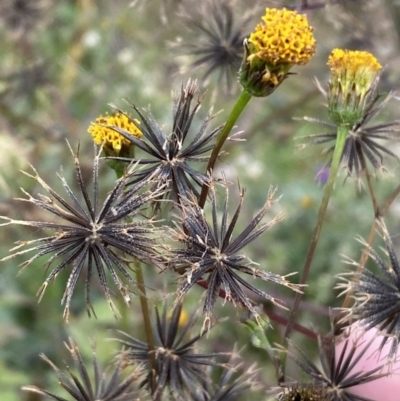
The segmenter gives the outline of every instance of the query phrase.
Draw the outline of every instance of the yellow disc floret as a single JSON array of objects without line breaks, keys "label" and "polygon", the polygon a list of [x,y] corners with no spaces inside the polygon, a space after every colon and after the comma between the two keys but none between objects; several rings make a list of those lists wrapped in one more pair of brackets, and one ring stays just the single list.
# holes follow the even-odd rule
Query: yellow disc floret
[{"label": "yellow disc floret", "polygon": [[289,71],[293,66],[307,64],[315,52],[316,41],[313,35],[313,28],[308,24],[307,17],[294,11],[284,9],[267,8],[262,22],[257,25],[249,38],[244,40],[244,58],[239,73],[239,80],[245,91],[252,96],[263,97],[270,95],[289,75]]},{"label": "yellow disc floret", "polygon": [[340,49],[334,49],[328,59],[328,65],[331,70],[333,79],[340,79],[342,86],[346,86],[354,83],[359,86],[369,88],[378,71],[382,68],[381,64],[378,61],[371,53],[363,51],[352,51]]},{"label": "yellow disc floret", "polygon": [[353,51],[341,49],[334,49],[328,59],[328,65],[331,71],[331,78],[329,83],[328,100],[329,111],[331,119],[339,124],[346,124],[350,126],[354,124],[361,119],[367,109],[368,99],[367,95],[371,90],[376,79],[379,71],[382,67],[378,61],[371,53],[363,51]]},{"label": "yellow disc floret", "polygon": [[262,18],[264,22],[257,25],[254,31],[249,37],[249,41],[253,46],[253,50],[248,59],[250,61],[255,58],[263,59],[267,63],[273,65],[281,64],[298,65],[302,65],[307,63],[315,52],[316,41],[313,35],[313,28],[308,25],[307,15],[301,15],[294,11],[286,10],[285,8],[280,10],[272,8],[267,8],[265,16]]},{"label": "yellow disc floret", "polygon": [[126,115],[119,112],[112,115],[101,116],[91,123],[87,131],[92,135],[94,142],[98,145],[102,145],[106,148],[111,149],[118,155],[124,147],[127,148],[133,145],[130,141],[110,127],[117,127],[122,129],[134,136],[139,137],[143,136],[141,131],[137,126],[141,123],[135,119],[134,122]]}]

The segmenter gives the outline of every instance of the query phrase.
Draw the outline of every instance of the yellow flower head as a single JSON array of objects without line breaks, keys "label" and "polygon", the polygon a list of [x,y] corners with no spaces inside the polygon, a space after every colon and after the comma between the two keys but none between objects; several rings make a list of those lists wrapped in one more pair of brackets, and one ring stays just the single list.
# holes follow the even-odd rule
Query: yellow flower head
[{"label": "yellow flower head", "polygon": [[126,114],[118,112],[112,115],[101,116],[91,123],[87,131],[92,135],[94,142],[98,145],[103,145],[106,152],[118,155],[121,153],[130,153],[128,152],[123,152],[133,146],[133,144],[123,136],[110,127],[114,126],[123,129],[132,135],[140,138],[143,134],[137,126],[141,123],[135,119],[134,123]]},{"label": "yellow flower head", "polygon": [[381,64],[378,61],[371,53],[363,51],[352,51],[340,49],[334,49],[328,59],[328,65],[331,70],[333,80],[340,80],[343,90],[349,85],[355,84],[361,88],[367,91],[376,76],[378,71],[382,68]]},{"label": "yellow flower head", "polygon": [[382,67],[378,61],[371,53],[363,51],[354,51],[339,49],[334,49],[328,59],[328,65],[331,71],[331,76],[328,99],[331,113],[336,121],[342,123],[354,124],[363,115],[370,90],[376,78],[379,71]]},{"label": "yellow flower head", "polygon": [[262,22],[258,24],[253,32],[245,43],[245,54],[240,73],[240,81],[245,89],[254,96],[266,96],[273,92],[288,75],[289,70],[295,65],[305,65],[315,53],[316,41],[313,35],[313,28],[309,26],[306,15],[301,15],[294,11],[283,9],[267,8]]},{"label": "yellow flower head", "polygon": [[316,41],[313,35],[313,28],[309,26],[307,16],[298,14],[297,12],[284,9],[280,10],[273,8],[267,8],[265,16],[261,19],[265,22],[257,25],[254,32],[250,36],[249,41],[253,46],[252,54],[248,57],[250,61],[255,58],[261,58],[269,64],[275,65],[279,64],[302,65],[307,64],[315,52]]}]

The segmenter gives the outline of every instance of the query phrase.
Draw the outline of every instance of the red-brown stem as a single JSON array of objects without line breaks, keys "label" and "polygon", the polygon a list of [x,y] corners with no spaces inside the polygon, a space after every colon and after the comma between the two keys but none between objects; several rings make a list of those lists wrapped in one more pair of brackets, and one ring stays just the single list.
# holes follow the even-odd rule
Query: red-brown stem
[{"label": "red-brown stem", "polygon": [[[270,320],[282,325],[286,326],[288,322],[288,319],[271,311],[264,307],[263,308],[263,312],[267,315]],[[316,333],[299,324],[295,323],[293,329],[311,339],[316,340],[318,337]],[[201,280],[196,283],[204,289],[208,289],[208,284],[206,280]],[[218,296],[221,298],[226,299],[226,294],[224,290],[220,288]],[[251,300],[250,301],[254,306],[258,306],[258,304]]]}]

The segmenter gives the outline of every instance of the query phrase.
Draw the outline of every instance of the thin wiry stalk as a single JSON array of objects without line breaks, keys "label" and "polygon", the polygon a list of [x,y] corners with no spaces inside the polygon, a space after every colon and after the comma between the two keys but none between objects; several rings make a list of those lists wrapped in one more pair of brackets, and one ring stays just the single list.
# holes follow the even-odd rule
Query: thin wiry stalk
[{"label": "thin wiry stalk", "polygon": [[[328,181],[325,187],[318,213],[316,225],[315,225],[306,257],[300,281],[301,286],[302,285],[306,284],[310,271],[316,248],[318,243],[325,218],[325,216],[331,195],[333,190],[340,164],[340,162],[345,144],[345,140],[348,129],[347,127],[338,127],[337,132],[338,139],[335,144],[335,148],[332,160],[331,170],[329,176]],[[295,299],[284,335],[286,344],[290,337],[302,296],[302,293],[297,293]]]},{"label": "thin wiry stalk", "polygon": [[151,326],[150,315],[150,310],[147,298],[146,291],[146,287],[144,282],[144,278],[142,268],[140,262],[136,260],[135,265],[138,288],[140,292],[139,296],[141,305],[143,321],[148,345],[150,365],[149,380],[151,393],[154,394],[156,390],[156,384],[154,375],[156,371],[156,367],[155,352],[154,354],[155,347],[153,334]]},{"label": "thin wiry stalk", "polygon": [[[247,91],[243,90],[235,104],[229,116],[227,121],[218,135],[217,140],[212,150],[211,156],[208,161],[207,168],[206,170],[208,174],[212,174],[217,160],[220,154],[221,150],[231,131],[234,125],[247,105],[251,99],[251,95]],[[198,202],[199,206],[203,209],[207,198],[209,188],[209,184],[206,182],[204,182],[201,191]]]}]

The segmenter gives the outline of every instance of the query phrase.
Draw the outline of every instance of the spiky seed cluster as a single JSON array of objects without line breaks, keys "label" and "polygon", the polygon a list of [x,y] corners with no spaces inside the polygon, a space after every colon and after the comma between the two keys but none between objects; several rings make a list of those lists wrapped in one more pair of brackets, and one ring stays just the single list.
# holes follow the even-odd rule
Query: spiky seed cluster
[{"label": "spiky seed cluster", "polygon": [[111,115],[101,116],[91,123],[88,129],[88,133],[92,135],[94,141],[98,146],[102,145],[108,156],[114,155],[129,156],[132,143],[123,136],[115,131],[113,127],[117,127],[124,130],[137,137],[141,137],[142,133],[139,127],[140,125],[139,119],[133,121],[124,113],[118,112]]},{"label": "spiky seed cluster", "polygon": [[315,53],[316,41],[313,34],[313,28],[308,24],[307,15],[301,15],[294,11],[284,9],[267,8],[262,23],[258,24],[253,32],[245,43],[245,53],[240,72],[240,81],[245,90],[253,96],[266,96],[272,93],[288,75],[289,70],[294,66],[307,64]]},{"label": "spiky seed cluster", "polygon": [[320,386],[314,384],[306,383],[297,383],[285,389],[282,393],[278,395],[277,400],[280,401],[332,401],[332,394],[329,394],[326,387]]},{"label": "spiky seed cluster", "polygon": [[240,212],[245,191],[241,192],[240,202],[232,219],[228,220],[228,188],[226,192],[226,196],[221,221],[217,217],[218,210],[215,189],[210,187],[212,210],[212,222],[208,222],[203,211],[197,204],[195,199],[188,200],[183,203],[182,214],[178,218],[179,222],[171,234],[186,247],[172,250],[170,265],[183,274],[182,283],[177,292],[177,302],[181,301],[189,290],[197,283],[204,283],[207,289],[203,312],[205,316],[203,330],[209,328],[213,307],[221,289],[224,293],[225,299],[244,306],[257,318],[258,314],[246,293],[246,289],[279,306],[283,306],[281,302],[269,294],[251,285],[237,273],[243,273],[266,281],[270,281],[298,290],[296,286],[290,283],[282,276],[256,268],[253,262],[244,255],[239,253],[245,246],[283,218],[281,213],[271,221],[259,225],[268,210],[274,202],[275,189],[270,189],[266,203],[244,230],[234,238],[232,237]]},{"label": "spiky seed cluster", "polygon": [[355,89],[360,91],[360,93],[365,93],[368,89],[375,78],[378,72],[382,67],[374,55],[368,52],[362,51],[353,51],[335,48],[331,53],[328,59],[328,65],[331,69],[333,84],[340,84],[343,92],[346,93],[351,85],[356,85]]},{"label": "spiky seed cluster", "polygon": [[[137,380],[141,373],[138,367],[133,372],[128,375],[124,374],[122,379],[122,367],[120,362],[115,365],[109,366],[113,372],[110,376],[107,370],[102,371],[98,364],[95,351],[92,358],[94,380],[90,380],[90,373],[86,367],[78,346],[70,338],[70,344],[64,343],[70,355],[78,375],[66,364],[67,374],[61,370],[50,360],[45,355],[41,354],[41,358],[51,366],[57,375],[61,387],[71,396],[70,400],[81,401],[129,401],[137,399],[139,392],[136,385]],[[66,401],[65,399],[57,395],[35,386],[24,386],[22,390],[41,395],[46,396],[57,401]]]},{"label": "spiky seed cluster", "polygon": [[[260,387],[257,383],[255,378],[257,371],[254,365],[245,368],[236,350],[234,349],[231,357],[226,367],[213,367],[210,377],[214,378],[216,376],[214,371],[222,369],[222,373],[216,383],[210,381],[207,391],[208,396],[207,401],[235,401],[241,399],[245,399],[251,391],[255,391]],[[194,401],[204,401],[201,393]]]},{"label": "spiky seed cluster", "polygon": [[154,351],[149,351],[149,345],[123,332],[119,332],[124,338],[116,339],[126,347],[126,351],[122,351],[121,358],[128,364],[134,364],[141,363],[144,367],[145,379],[141,382],[141,386],[149,386],[150,374],[152,367],[151,363],[150,352],[154,352],[156,368],[156,388],[152,398],[157,400],[168,387],[173,398],[179,400],[187,397],[192,398],[200,393],[204,399],[206,392],[208,380],[204,367],[217,365],[213,358],[222,354],[199,354],[194,351],[193,346],[203,335],[199,334],[186,341],[187,335],[195,322],[194,313],[185,324],[181,324],[182,303],[179,303],[173,311],[169,319],[167,306],[165,303],[161,315],[156,307],[156,321],[153,329],[156,342]]},{"label": "spiky seed cluster", "polygon": [[141,192],[144,183],[132,186],[128,191],[123,191],[133,174],[128,172],[118,180],[101,206],[99,204],[99,153],[94,158],[92,183],[93,187],[93,195],[91,200],[83,178],[78,156],[70,149],[74,157],[76,180],[80,192],[80,196],[75,193],[62,175],[58,175],[68,196],[65,198],[51,188],[39,175],[32,166],[35,175],[25,174],[37,181],[50,196],[40,195],[37,198],[22,190],[27,198],[18,199],[45,210],[60,220],[59,222],[47,221],[30,221],[14,220],[8,217],[0,216],[1,220],[7,220],[2,225],[13,224],[32,227],[42,230],[52,230],[55,234],[28,241],[22,241],[11,250],[12,254],[0,260],[5,261],[32,251],[36,254],[20,265],[25,268],[42,256],[48,256],[47,266],[56,263],[56,265],[47,277],[38,292],[41,299],[49,283],[53,281],[61,271],[69,269],[70,273],[62,300],[65,305],[64,319],[68,320],[70,302],[78,280],[86,269],[86,300],[89,316],[93,310],[90,300],[90,289],[93,273],[97,272],[103,292],[111,308],[116,312],[106,275],[107,270],[118,289],[123,296],[126,303],[130,300],[130,290],[123,282],[133,283],[134,281],[129,272],[128,262],[123,255],[129,255],[140,260],[149,260],[155,257],[156,240],[150,236],[155,232],[152,220],[138,219],[141,208],[162,194],[153,191]]},{"label": "spiky seed cluster", "polygon": [[133,105],[134,110],[138,113],[142,122],[141,130],[143,134],[142,138],[135,137],[122,128],[114,127],[115,130],[144,152],[148,158],[132,159],[119,159],[128,162],[134,161],[146,167],[135,172],[131,177],[130,184],[146,182],[150,179],[154,180],[153,191],[168,184],[170,197],[175,200],[193,193],[198,194],[198,187],[209,183],[209,177],[197,171],[190,166],[191,162],[206,162],[210,156],[202,156],[213,148],[211,142],[223,127],[219,127],[210,132],[207,132],[208,125],[213,117],[210,112],[192,140],[187,144],[189,133],[194,117],[200,106],[200,98],[194,108],[191,103],[198,92],[198,87],[196,81],[189,80],[185,88],[182,87],[179,95],[175,97],[173,112],[173,124],[171,133],[165,133],[155,121],[150,113],[147,119],[138,108]]},{"label": "spiky seed cluster", "polygon": [[331,70],[331,77],[329,85],[328,100],[329,115],[332,121],[338,125],[345,124],[351,127],[359,121],[366,114],[366,109],[374,96],[374,82],[379,79],[378,72],[382,67],[378,61],[371,53],[360,51],[352,51],[340,49],[334,49],[328,59],[328,65]]},{"label": "spiky seed cluster", "polygon": [[382,226],[385,241],[387,262],[382,259],[377,252],[362,240],[359,241],[368,248],[369,255],[375,263],[381,274],[377,274],[364,266],[360,266],[357,262],[349,261],[358,268],[357,273],[351,273],[340,276],[344,280],[344,284],[339,284],[338,288],[342,288],[346,292],[353,294],[355,301],[354,305],[346,310],[347,314],[346,320],[358,320],[366,330],[374,328],[380,331],[384,337],[382,341],[381,348],[385,345],[386,342],[391,341],[391,347],[389,353],[389,358],[393,359],[396,355],[398,350],[400,339],[400,264],[398,259],[392,242],[384,226]]},{"label": "spiky seed cluster", "polygon": [[197,5],[192,4],[182,7],[180,16],[188,31],[188,35],[185,35],[185,39],[180,39],[174,45],[180,53],[190,55],[195,60],[189,64],[189,68],[203,70],[203,79],[205,80],[214,73],[218,73],[218,81],[220,86],[227,92],[231,93],[235,89],[233,85],[238,73],[241,61],[243,57],[243,41],[247,35],[246,28],[250,19],[250,15],[248,13],[244,15],[238,11],[238,3],[233,6],[231,0],[219,0],[218,2],[211,0],[205,0]]},{"label": "spiky seed cluster", "polygon": [[[352,388],[378,379],[387,376],[389,372],[383,372],[384,367],[387,366],[387,361],[377,362],[374,368],[368,371],[361,370],[357,370],[356,366],[368,350],[373,340],[366,342],[360,341],[361,337],[355,341],[345,336],[335,336],[331,333],[326,336],[318,338],[319,353],[320,361],[322,368],[318,368],[314,362],[308,357],[306,353],[296,346],[295,347],[301,356],[300,358],[292,353],[288,354],[312,380],[314,385],[324,388],[331,401],[374,401],[352,393]],[[337,354],[336,345],[343,341],[344,343],[341,351]]]}]

